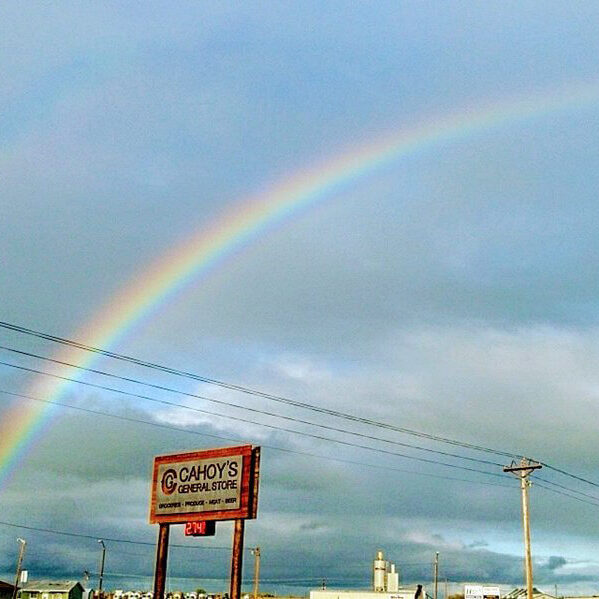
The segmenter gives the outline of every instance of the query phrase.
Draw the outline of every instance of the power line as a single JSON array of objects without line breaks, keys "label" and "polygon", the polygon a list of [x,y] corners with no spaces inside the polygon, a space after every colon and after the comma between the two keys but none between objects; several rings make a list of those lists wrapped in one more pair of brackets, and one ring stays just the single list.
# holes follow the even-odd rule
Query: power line
[{"label": "power line", "polygon": [[[247,440],[236,437],[231,437],[202,432],[160,423],[124,416],[63,403],[52,400],[47,400],[20,393],[0,389],[0,393],[11,396],[54,405],[70,409],[115,419],[194,435],[214,438],[222,440],[238,442]],[[511,485],[479,481],[409,470],[383,465],[373,464],[344,459],[270,445],[266,445],[262,443],[262,447],[267,449],[347,464],[362,466],[379,469],[441,479],[509,488],[516,488]]]},{"label": "power line", "polygon": [[[74,364],[6,346],[0,344],[0,349],[14,353],[89,372],[96,374],[177,394],[207,401],[285,420],[364,438],[437,454],[500,467],[501,464],[489,461],[406,443],[395,441],[344,429],[312,422],[297,418],[248,407],[204,396],[141,380],[135,379],[96,369],[84,367]],[[221,417],[228,418],[271,428],[278,428],[274,426],[190,407],[185,405],[149,397],[95,384],[13,364],[4,361],[0,361],[2,365],[52,377],[56,377],[77,383],[101,388],[106,390],[166,404],[170,406],[202,412]],[[599,501],[598,497],[560,485],[539,477],[535,479],[555,486]],[[550,469],[568,476],[574,479],[593,484],[593,482],[555,467],[542,463]],[[43,401],[79,410],[93,412],[87,409],[22,395],[20,396],[37,401]],[[284,431],[302,435],[310,435],[299,431],[294,431],[290,429],[279,428]],[[190,431],[164,425],[157,425],[186,433]],[[316,438],[342,443],[344,442],[316,436]],[[369,448],[357,444],[356,447],[379,451],[375,448]],[[385,453],[407,457],[403,454],[381,451]],[[136,420],[145,424],[156,425],[156,423]],[[103,415],[116,418],[117,416],[103,412]],[[123,418],[133,422],[137,419]],[[225,438],[214,435],[205,435],[220,438]],[[237,440],[229,437],[224,439]],[[12,393],[5,391],[8,395]],[[419,458],[408,456],[414,459]]]},{"label": "power line", "polygon": [[[386,450],[327,437],[306,432],[253,421],[234,416],[219,414],[206,410],[155,398],[93,383],[82,381],[29,368],[0,361],[0,363],[14,368],[73,382],[86,386],[97,388],[127,396],[134,397],[148,401],[163,404],[201,413],[265,427],[317,439],[371,451],[437,465],[483,474],[494,477],[507,478],[502,474],[494,473],[449,463]],[[41,400],[47,402],[50,400]]]},{"label": "power line", "polygon": [[543,462],[540,462],[543,466],[554,471],[559,473],[563,475],[579,481],[584,482],[595,487],[599,487],[599,483],[598,483],[568,472],[558,468],[550,465]]},{"label": "power line", "polygon": [[[92,539],[95,541],[100,538],[106,542],[122,543],[155,547],[156,543],[154,542],[141,541],[129,539],[113,538],[106,536],[100,533],[92,535],[45,528],[12,523],[4,521],[0,521],[0,525],[10,527],[45,533],[84,539]],[[213,550],[230,550],[230,547],[220,546],[180,545],[182,544],[168,544],[172,548],[192,549]],[[246,549],[248,552],[251,548]]]},{"label": "power line", "polygon": [[186,378],[227,389],[259,397],[300,408],[309,410],[360,423],[408,434],[474,450],[511,458],[516,457],[523,457],[513,453],[497,450],[483,446],[460,441],[389,424],[304,402],[297,401],[280,395],[276,395],[235,384],[192,373],[99,348],[66,338],[53,335],[4,321],[0,321],[0,327],[16,332],[21,333],[108,357],[177,376]]},{"label": "power line", "polygon": [[587,504],[599,507],[599,502],[589,501],[581,497],[576,496],[566,492],[551,488],[537,482],[535,486],[543,489],[550,492],[568,497]]},{"label": "power line", "polygon": [[599,502],[599,497],[582,492],[548,480],[544,478],[539,476],[533,475],[533,479],[536,481],[540,481],[546,484],[548,484],[561,489],[572,492]]},{"label": "power line", "polygon": [[[169,387],[100,370],[82,366],[5,346],[0,344],[0,349],[21,355],[34,358],[115,379],[181,395],[247,411],[298,423],[368,439],[436,454],[493,466],[502,467],[500,463],[424,447],[403,442],[378,437],[358,432],[313,422],[294,417],[249,407],[193,393],[183,391]],[[5,366],[17,367],[8,363],[0,361]],[[40,371],[47,376],[52,375]]]},{"label": "power line", "polygon": [[[401,427],[350,414],[272,394],[246,387],[200,375],[92,346],[66,338],[46,333],[4,321],[0,321],[0,327],[10,330],[108,357],[177,376],[188,378],[209,384],[305,409],[372,426],[470,449],[509,457],[524,457],[517,454],[494,449],[487,447]],[[599,483],[590,480],[542,462],[539,462],[545,467],[563,475],[599,488]],[[102,371],[71,365],[70,366],[101,374]],[[447,455],[472,460],[476,459],[448,453]],[[208,401],[217,401],[210,398],[195,396]],[[280,415],[272,414],[274,417],[289,418]],[[422,448],[421,450],[435,452],[428,448]],[[136,381],[122,376],[123,380]],[[235,406],[241,409],[250,409],[243,406]],[[59,360],[47,359],[61,364]],[[18,351],[11,348],[4,348],[10,351]],[[392,443],[400,444],[389,440],[382,441]],[[177,390],[170,390],[173,392],[184,393]],[[313,423],[307,423],[316,426],[321,426]],[[353,431],[347,434],[358,434]]]}]

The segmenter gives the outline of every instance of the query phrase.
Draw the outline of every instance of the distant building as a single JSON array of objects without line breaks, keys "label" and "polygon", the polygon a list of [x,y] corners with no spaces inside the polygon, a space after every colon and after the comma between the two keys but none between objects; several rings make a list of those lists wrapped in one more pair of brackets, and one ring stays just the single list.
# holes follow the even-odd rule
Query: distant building
[{"label": "distant building", "polygon": [[333,590],[326,589],[310,591],[310,599],[426,599],[426,594],[422,585],[406,586],[400,586],[399,582],[399,574],[394,565],[385,560],[382,551],[378,551],[375,559],[373,563],[373,585],[372,589],[364,590]]},{"label": "distant building", "polygon": [[83,586],[77,581],[63,581],[42,580],[38,581],[32,581],[24,584],[19,592],[19,599],[82,599],[84,592]]},{"label": "distant building", "polygon": [[322,590],[310,591],[310,599],[398,599],[414,599],[417,589],[417,587],[401,587],[396,591],[387,593],[386,591],[378,592],[363,590]]},{"label": "distant building", "polygon": [[0,581],[0,599],[12,599],[13,594],[14,590],[14,585],[11,584],[3,581]]},{"label": "distant building", "polygon": [[[515,588],[503,597],[503,599],[527,599],[527,588]],[[552,595],[541,591],[535,587],[533,587],[533,599],[557,599]]]}]

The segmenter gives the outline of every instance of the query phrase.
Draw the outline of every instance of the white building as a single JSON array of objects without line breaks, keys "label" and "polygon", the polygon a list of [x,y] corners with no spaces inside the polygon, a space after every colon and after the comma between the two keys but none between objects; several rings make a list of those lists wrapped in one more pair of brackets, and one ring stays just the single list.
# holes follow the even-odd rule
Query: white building
[{"label": "white building", "polygon": [[[385,560],[382,551],[378,551],[375,559],[373,563],[373,588],[370,590],[314,590],[310,592],[310,599],[426,599],[425,591],[422,585],[408,586],[400,586],[399,574],[394,565]],[[415,597],[419,592],[419,598]]]}]

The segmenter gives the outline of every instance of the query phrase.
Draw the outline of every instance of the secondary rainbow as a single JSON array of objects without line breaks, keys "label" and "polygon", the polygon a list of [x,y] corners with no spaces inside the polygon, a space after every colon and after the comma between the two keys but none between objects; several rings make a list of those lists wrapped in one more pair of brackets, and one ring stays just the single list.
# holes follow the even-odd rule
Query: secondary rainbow
[{"label": "secondary rainbow", "polygon": [[[542,117],[555,112],[587,106],[599,101],[599,85],[594,83],[534,94],[444,116],[424,119],[419,125],[405,128],[341,154],[320,165],[302,170],[237,203],[207,228],[199,231],[160,257],[108,301],[103,308],[70,337],[87,344],[104,348],[114,347],[133,327],[151,316],[175,295],[182,292],[190,283],[206,276],[257,239],[321,201],[389,163],[439,145],[453,143],[473,135],[534,117]],[[0,488],[2,488],[43,432],[55,407],[50,404],[19,400],[4,416],[0,425]],[[39,377],[34,379],[27,391],[28,395],[56,401],[72,383]],[[63,348],[55,358],[87,367],[94,359],[94,355]],[[77,372],[65,366],[59,374],[68,377],[77,377]]]}]

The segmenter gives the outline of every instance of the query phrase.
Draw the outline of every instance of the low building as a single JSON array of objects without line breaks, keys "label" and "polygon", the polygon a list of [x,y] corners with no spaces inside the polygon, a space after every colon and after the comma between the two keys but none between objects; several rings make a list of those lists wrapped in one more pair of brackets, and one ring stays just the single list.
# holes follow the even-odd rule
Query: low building
[{"label": "low building", "polygon": [[23,585],[18,595],[20,599],[82,599],[84,593],[84,589],[80,582],[76,581],[63,581],[42,580],[28,582]]},{"label": "low building", "polygon": [[12,599],[14,591],[14,585],[0,580],[0,599]]},{"label": "low building", "polygon": [[[527,588],[515,588],[503,597],[503,599],[527,599]],[[533,599],[557,599],[552,595],[541,591],[537,588],[533,586]]]},{"label": "low building", "polygon": [[397,591],[392,592],[361,590],[322,590],[310,591],[310,599],[414,599],[415,595],[417,591],[417,587],[399,587]]},{"label": "low building", "polygon": [[310,591],[310,599],[425,599],[427,597],[422,585],[404,586],[400,586],[399,573],[396,569],[395,565],[385,560],[384,556],[382,551],[378,551],[375,558],[372,571],[373,579],[373,585],[372,589],[364,590],[333,590],[326,589]]}]

